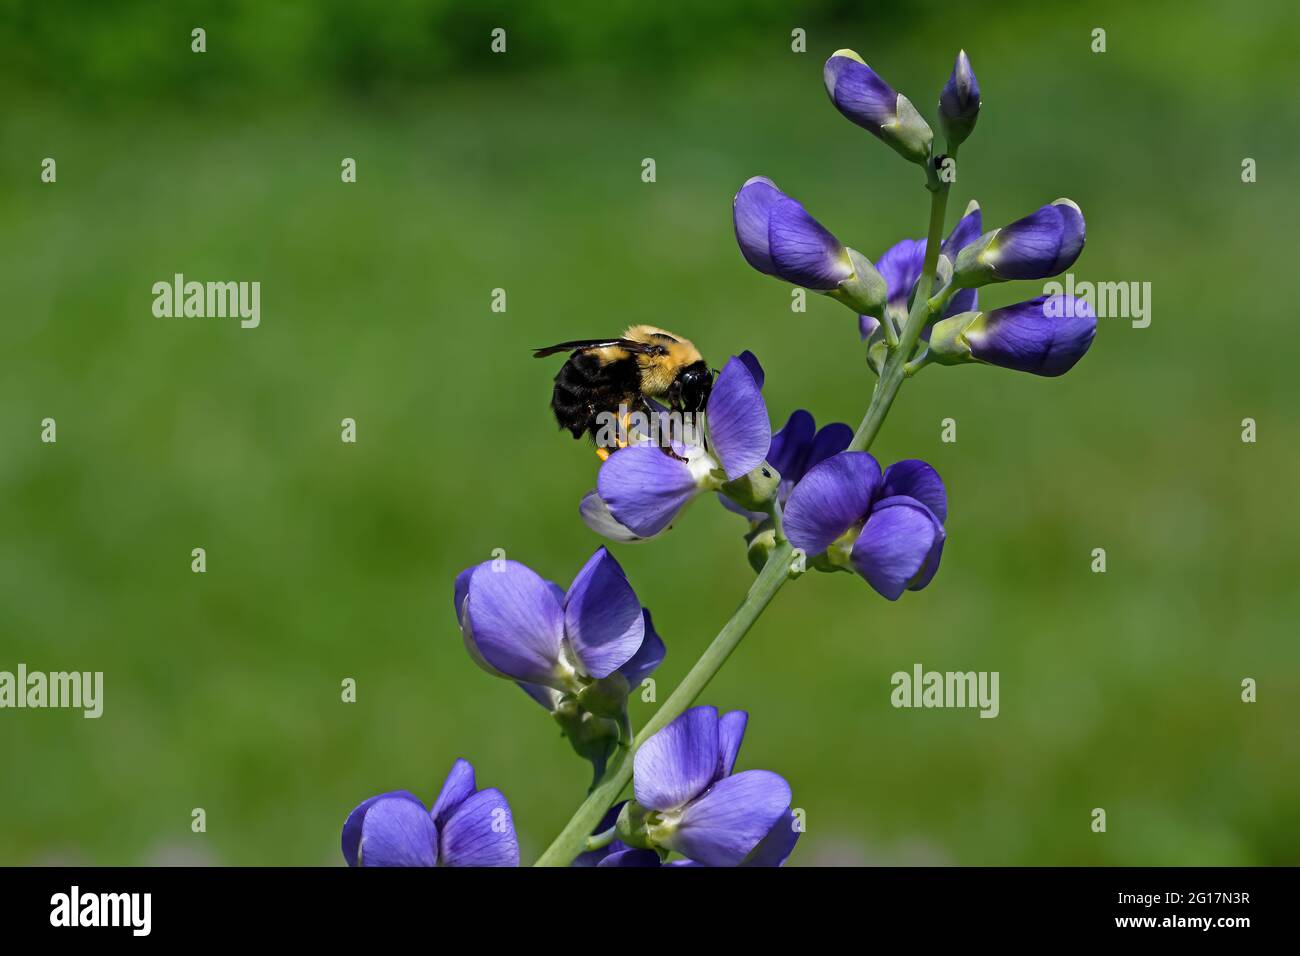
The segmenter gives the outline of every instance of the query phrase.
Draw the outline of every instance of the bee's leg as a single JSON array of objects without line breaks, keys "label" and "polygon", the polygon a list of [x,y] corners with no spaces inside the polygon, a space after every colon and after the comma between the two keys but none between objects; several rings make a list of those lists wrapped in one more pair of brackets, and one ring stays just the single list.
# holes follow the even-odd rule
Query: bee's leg
[{"label": "bee's leg", "polygon": [[619,416],[619,431],[617,441],[619,447],[625,447],[630,444],[628,433],[630,419],[632,413],[630,411]]},{"label": "bee's leg", "polygon": [[[632,444],[630,433],[630,424],[632,415],[636,413],[633,409],[628,411],[618,416],[619,429],[615,440],[616,444],[615,450],[627,447]],[[608,454],[603,457],[607,458]]]},{"label": "bee's leg", "polygon": [[[667,441],[664,441],[661,434],[661,447],[665,454],[679,461],[688,462],[687,458],[676,453],[672,445],[672,441],[675,436],[672,432],[670,426],[670,432]],[[681,416],[683,409],[679,400],[674,399],[669,402],[668,409],[670,415]]]},{"label": "bee's leg", "polygon": [[628,424],[631,413],[619,415],[618,421],[619,425],[618,433],[615,438],[614,448],[606,447],[596,447],[596,456],[603,462],[608,459],[612,452],[628,446],[630,442],[628,438]]}]

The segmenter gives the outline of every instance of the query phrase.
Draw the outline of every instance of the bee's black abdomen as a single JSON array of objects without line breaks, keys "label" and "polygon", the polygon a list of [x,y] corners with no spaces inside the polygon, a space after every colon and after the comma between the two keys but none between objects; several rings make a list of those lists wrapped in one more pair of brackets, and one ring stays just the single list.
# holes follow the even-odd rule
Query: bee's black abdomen
[{"label": "bee's black abdomen", "polygon": [[575,370],[572,362],[567,362],[560,370],[555,379],[551,405],[557,421],[561,427],[570,431],[574,438],[580,438],[587,430],[589,420],[593,413],[590,398],[592,391],[588,380]]},{"label": "bee's black abdomen", "polygon": [[556,375],[551,404],[557,423],[577,438],[588,432],[595,436],[600,427],[599,416],[601,412],[616,413],[620,403],[628,402],[628,396],[638,392],[639,376],[636,360],[632,357],[602,364],[597,356],[590,352],[577,352],[564,364]]}]

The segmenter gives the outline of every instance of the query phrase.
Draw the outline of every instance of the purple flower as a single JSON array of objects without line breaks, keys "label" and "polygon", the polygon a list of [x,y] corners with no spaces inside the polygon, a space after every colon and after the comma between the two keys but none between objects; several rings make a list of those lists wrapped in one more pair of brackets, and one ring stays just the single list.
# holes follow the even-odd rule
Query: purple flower
[{"label": "purple flower", "polygon": [[520,682],[532,697],[553,711],[563,695],[583,693],[592,683],[619,672],[634,687],[664,658],[664,648],[618,562],[602,547],[596,550],[566,591],[519,562],[504,560],[485,562],[460,573],[455,582],[454,603],[465,644],[472,658],[490,673]]},{"label": "purple flower", "polygon": [[883,300],[884,286],[868,259],[844,245],[809,214],[800,203],[781,192],[769,178],[759,176],[748,179],[733,199],[733,217],[736,238],[745,260],[760,272],[809,289],[827,294],[863,312],[874,312]]},{"label": "purple flower", "polygon": [[989,312],[968,312],[936,323],[930,338],[930,357],[944,365],[975,361],[1043,376],[1058,376],[1070,370],[1089,349],[1096,332],[1096,316],[1087,302],[1064,293],[1032,300]]},{"label": "purple flower", "polygon": [[906,97],[897,93],[866,64],[856,52],[847,49],[837,51],[827,61],[824,68],[824,82],[832,103],[850,121],[866,129],[911,161],[923,164],[928,160],[933,137],[931,129]]},{"label": "purple flower", "polygon": [[590,528],[612,538],[621,531],[622,539],[650,537],[664,531],[691,500],[705,492],[718,490],[730,481],[738,480],[763,465],[771,443],[771,429],[759,382],[746,359],[732,356],[720,372],[705,409],[707,440],[697,444],[675,444],[671,454],[654,444],[636,444],[615,451],[599,469],[596,492],[585,496],[580,511]]},{"label": "purple flower", "polygon": [[978,118],[981,103],[979,85],[966,52],[962,49],[957,56],[951,76],[941,92],[939,103],[940,121],[944,130],[949,149],[953,149],[966,139],[974,129]]},{"label": "purple flower", "polygon": [[[813,415],[805,410],[799,409],[792,413],[783,427],[773,437],[766,461],[781,475],[776,498],[783,507],[792,489],[809,469],[826,458],[843,451],[852,439],[853,429],[845,423],[831,423],[818,430]],[[762,522],[768,517],[765,513],[751,511],[736,503],[720,491],[719,498],[724,507],[755,522]]]},{"label": "purple flower", "polygon": [[960,286],[970,288],[996,281],[1015,279],[1042,279],[1060,274],[1076,261],[1086,242],[1086,226],[1080,208],[1068,198],[1058,200],[1009,225],[986,234],[964,248],[955,259],[953,281]]},{"label": "purple flower", "polygon": [[781,192],[769,178],[758,176],[748,179],[733,199],[733,215],[736,238],[746,262],[759,271],[811,289],[831,290],[853,273],[846,247],[808,213],[800,203]]},{"label": "purple flower", "polygon": [[946,535],[943,527],[947,513],[946,491],[933,467],[920,460],[904,460],[891,465],[882,475],[876,459],[866,452],[842,452],[813,467],[792,491],[784,515],[786,533],[791,543],[810,557],[824,555],[830,567],[856,571],[882,596],[896,601],[905,590],[920,590],[930,582],[938,568]]},{"label": "purple flower", "polygon": [[627,697],[665,658],[665,646],[653,625],[649,611],[641,606],[616,559],[599,547],[566,591],[516,561],[489,561],[466,570],[456,577],[454,603],[466,648],[475,662],[492,674],[511,679],[551,714],[577,754],[591,762],[597,780],[620,741],[628,738]]},{"label": "purple flower", "polygon": [[748,719],[744,711],[733,711],[721,716],[713,706],[692,707],[644,743],[635,753],[633,784],[635,801],[629,808],[640,821],[635,828],[634,841],[665,852],[677,851],[694,863],[708,866],[781,865],[791,852],[798,837],[790,810],[791,790],[784,779],[770,771],[754,770],[732,773]]},{"label": "purple flower", "polygon": [[[887,285],[886,315],[899,329],[906,321],[921,274],[927,245],[927,239],[904,239],[885,251],[875,265]],[[979,238],[982,227],[981,211],[978,203],[971,201],[964,215],[941,245],[941,255],[953,263],[963,248]],[[963,289],[953,296],[944,311],[944,316],[972,310],[976,307],[977,290]],[[860,334],[862,339],[868,338],[879,326],[879,322],[871,316],[860,316]],[[930,294],[938,293],[941,287],[936,283]]]},{"label": "purple flower", "polygon": [[519,849],[509,805],[497,789],[476,790],[474,769],[470,763],[460,758],[453,765],[431,810],[410,792],[402,790],[380,794],[363,801],[348,815],[342,830],[342,852],[349,866],[393,867],[469,866],[510,867],[519,865]]}]

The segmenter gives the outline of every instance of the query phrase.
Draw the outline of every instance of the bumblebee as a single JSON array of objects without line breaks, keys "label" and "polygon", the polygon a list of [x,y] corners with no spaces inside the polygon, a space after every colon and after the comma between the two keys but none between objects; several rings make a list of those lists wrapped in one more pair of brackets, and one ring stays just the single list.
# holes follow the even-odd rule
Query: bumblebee
[{"label": "bumblebee", "polygon": [[[704,409],[713,386],[713,373],[691,341],[650,325],[633,325],[621,337],[570,341],[535,350],[534,357],[540,358],[568,351],[570,355],[555,377],[551,406],[560,427],[569,431],[575,439],[589,433],[595,441],[606,414],[618,415],[621,408],[629,413],[641,412],[649,416],[654,410],[650,401],[666,404],[671,410],[696,414]],[[597,453],[606,458],[610,450],[600,447]]]}]

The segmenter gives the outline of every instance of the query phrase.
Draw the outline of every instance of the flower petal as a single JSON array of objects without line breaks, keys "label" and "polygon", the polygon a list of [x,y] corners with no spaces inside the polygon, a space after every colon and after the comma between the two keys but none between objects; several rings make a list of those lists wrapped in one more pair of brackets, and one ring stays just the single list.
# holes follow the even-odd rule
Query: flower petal
[{"label": "flower petal", "polygon": [[579,509],[581,518],[590,529],[605,538],[622,543],[631,543],[646,540],[617,521],[610,512],[607,506],[597,491],[593,489],[582,498]]},{"label": "flower petal", "polygon": [[[760,387],[742,360],[733,356],[726,363],[715,382],[706,410],[707,431],[712,450],[722,465],[728,479],[733,480],[743,476],[762,464],[768,454],[771,443],[771,429]],[[602,489],[602,494],[618,517],[618,511]],[[606,467],[620,455],[612,455]],[[636,526],[624,521],[635,530]]]},{"label": "flower petal", "polygon": [[421,803],[400,797],[381,797],[369,807],[362,821],[358,855],[359,865],[371,867],[431,867],[437,864],[436,849],[439,831]]},{"label": "flower petal", "polygon": [[755,355],[750,350],[744,350],[738,357],[745,365],[751,374],[759,388],[762,389],[765,381],[765,373],[761,364]]},{"label": "flower petal", "polygon": [[529,697],[542,706],[549,712],[554,712],[559,703],[562,696],[560,692],[554,688],[539,684],[520,681],[516,685],[525,692]]},{"label": "flower petal", "polygon": [[796,482],[806,469],[806,461],[816,433],[815,419],[807,410],[797,409],[790,415],[785,424],[771,439],[767,460],[785,480]]},{"label": "flower petal", "polygon": [[851,560],[856,570],[876,591],[889,600],[897,600],[923,569],[936,542],[944,533],[941,525],[925,505],[909,497],[896,496],[877,503],[853,546]]},{"label": "flower petal", "polygon": [[719,763],[717,779],[731,775],[742,743],[748,719],[748,713],[739,709],[722,715],[719,721]]},{"label": "flower petal", "polygon": [[781,867],[791,854],[800,836],[800,831],[795,829],[795,819],[792,811],[788,809],[741,865],[748,867]]},{"label": "flower petal", "polygon": [[757,176],[746,181],[733,199],[733,219],[736,238],[743,256],[752,267],[765,274],[774,275],[775,271],[768,244],[769,221],[772,208],[786,198],[769,178]]},{"label": "flower petal", "polygon": [[643,608],[644,637],[638,651],[619,669],[628,682],[630,688],[635,689],[661,664],[667,654],[665,644],[654,628],[649,610]]},{"label": "flower petal", "polygon": [[864,518],[881,483],[881,473],[878,463],[870,454],[863,452],[845,452],[828,458],[810,469],[792,491],[785,507],[784,523],[787,536],[792,544],[810,556],[821,553],[849,528]]},{"label": "flower petal", "polygon": [[947,533],[940,527],[935,540],[919,572],[908,585],[908,590],[917,591],[924,589],[931,582],[939,567]]},{"label": "flower petal", "polygon": [[732,513],[739,515],[752,522],[758,523],[764,520],[768,517],[766,513],[751,511],[745,508],[724,494],[720,492],[717,495],[718,500],[722,506]]},{"label": "flower petal", "polygon": [[629,661],[641,646],[644,636],[644,623],[641,605],[618,562],[601,546],[574,578],[565,598],[565,633],[584,672],[594,678],[605,678]]},{"label": "flower petal", "polygon": [[652,850],[632,849],[623,849],[606,855],[596,866],[601,867],[658,867],[662,866],[658,853]]},{"label": "flower petal", "polygon": [[705,790],[713,780],[719,764],[718,712],[713,706],[697,706],[686,711],[640,746],[635,753],[633,786],[636,801],[645,808],[665,811],[681,807]]},{"label": "flower petal", "polygon": [[494,669],[516,680],[554,685],[556,665],[560,658],[564,624],[564,612],[547,582],[520,562],[505,560],[482,565],[473,572],[465,608],[465,619],[475,645],[485,661]]},{"label": "flower petal", "polygon": [[940,318],[948,318],[966,312],[978,311],[978,290],[974,288],[966,288],[958,291],[951,297]]},{"label": "flower petal", "polygon": [[1063,199],[1042,207],[999,231],[983,255],[992,266],[994,274],[1001,279],[1041,279],[1056,275],[1068,268],[1077,258],[1085,243],[1085,224],[1080,210],[1073,202]]},{"label": "flower petal", "polygon": [[824,460],[845,450],[851,442],[854,432],[853,428],[844,423],[831,423],[822,427],[815,436],[804,467],[804,473]]},{"label": "flower petal", "polygon": [[921,502],[931,510],[941,523],[946,522],[948,512],[945,488],[941,479],[933,467],[920,459],[910,459],[897,462],[889,466],[884,473],[880,497],[885,498],[902,495],[908,496]]},{"label": "flower petal", "polygon": [[476,789],[474,768],[467,760],[457,759],[453,764],[432,807],[429,812],[435,823],[441,829],[445,824],[447,819]]},{"label": "flower petal", "polygon": [[687,465],[656,447],[643,445],[624,448],[614,452],[601,467],[598,475],[597,490],[614,519],[640,537],[650,537],[665,529],[697,492],[696,479]]},{"label": "flower petal", "polygon": [[829,58],[824,67],[824,82],[829,95],[836,108],[849,120],[879,136],[882,127],[896,119],[898,94],[868,66],[859,60],[837,53]]},{"label": "flower petal", "polygon": [[396,790],[373,796],[365,800],[350,812],[343,826],[341,843],[343,855],[348,866],[358,866],[357,858],[362,834],[362,824],[368,810],[380,800],[391,798],[405,799],[418,805],[423,813],[424,805],[415,795],[405,790]]},{"label": "flower petal", "polygon": [[483,563],[480,563],[465,569],[457,575],[454,584],[454,591],[453,598],[454,608],[458,623],[462,621],[465,599],[468,595],[470,579],[473,573]]},{"label": "flower petal", "polygon": [[887,302],[889,307],[906,315],[913,290],[922,272],[927,243],[925,239],[904,239],[885,251],[875,264],[878,271],[886,281],[888,291]]},{"label": "flower petal", "polygon": [[941,246],[941,254],[947,256],[951,262],[955,263],[957,255],[964,247],[979,238],[982,234],[982,213],[980,207],[972,202],[972,208],[959,220]]},{"label": "flower petal", "polygon": [[478,792],[466,799],[452,815],[442,829],[439,842],[441,864],[451,867],[513,867],[519,865],[519,848],[509,805],[500,791],[490,788]]},{"label": "flower petal", "polygon": [[494,676],[508,677],[488,663],[483,657],[473,638],[472,630],[465,616],[465,602],[468,595],[470,581],[474,572],[480,567],[486,566],[489,562],[483,562],[465,569],[457,575],[454,585],[454,605],[464,645],[472,660],[481,668]]},{"label": "flower petal", "polygon": [[675,829],[664,842],[665,846],[707,866],[735,866],[741,863],[771,831],[790,806],[791,792],[785,780],[775,773],[763,770],[750,770],[724,778],[688,805]]},{"label": "flower petal", "polygon": [[1071,200],[1062,198],[1055,201],[1052,205],[1061,213],[1063,233],[1056,260],[1052,264],[1052,274],[1059,274],[1068,268],[1076,261],[1086,242],[1086,225],[1080,208]]},{"label": "flower petal", "polygon": [[831,290],[854,274],[846,248],[834,235],[809,214],[799,202],[787,197],[775,205],[770,212],[768,238],[770,254],[778,277],[797,285],[816,290]]},{"label": "flower petal", "polygon": [[993,262],[995,276],[1005,279],[1037,279],[1052,275],[1051,268],[1059,252],[1062,229],[1060,213],[1053,206],[1047,205],[1005,227],[997,234],[985,255]]}]

